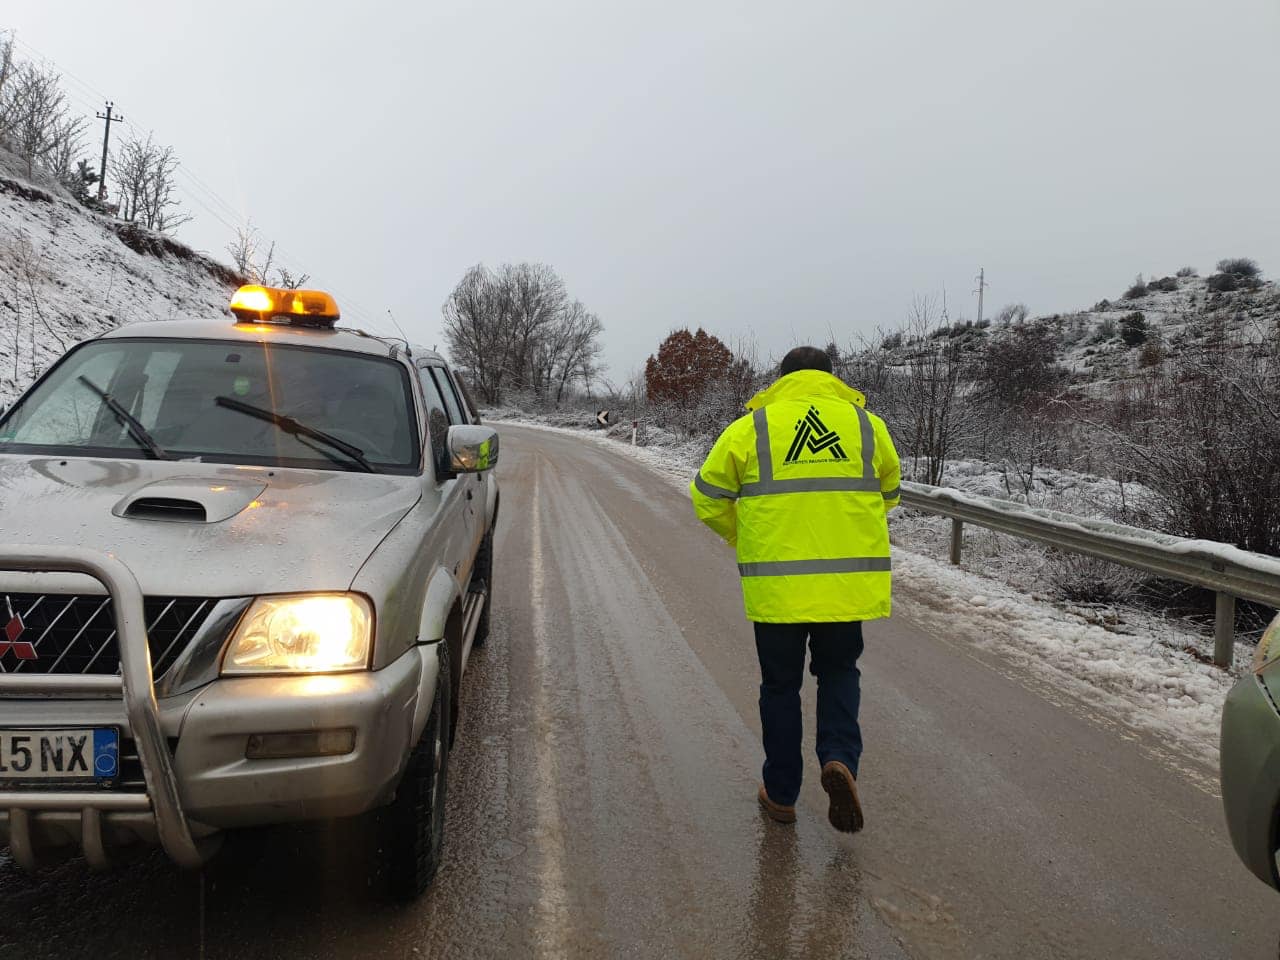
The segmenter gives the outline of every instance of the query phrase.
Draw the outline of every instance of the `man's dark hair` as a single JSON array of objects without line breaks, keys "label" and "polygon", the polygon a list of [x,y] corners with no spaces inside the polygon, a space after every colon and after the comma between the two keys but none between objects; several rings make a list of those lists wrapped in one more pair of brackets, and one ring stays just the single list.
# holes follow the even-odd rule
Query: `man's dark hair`
[{"label": "man's dark hair", "polygon": [[828,373],[833,373],[833,367],[831,357],[824,350],[810,346],[801,346],[790,350],[782,360],[780,368],[780,375],[784,376],[800,370],[818,370]]}]

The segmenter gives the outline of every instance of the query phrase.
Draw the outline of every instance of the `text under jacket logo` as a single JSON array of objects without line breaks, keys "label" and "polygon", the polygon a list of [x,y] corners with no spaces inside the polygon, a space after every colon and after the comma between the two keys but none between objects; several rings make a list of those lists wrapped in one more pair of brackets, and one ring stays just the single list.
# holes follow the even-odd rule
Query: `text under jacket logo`
[{"label": "text under jacket logo", "polygon": [[784,460],[787,464],[805,462],[802,457],[806,450],[812,457],[825,452],[829,452],[831,461],[843,461],[848,459],[842,446],[840,436],[823,423],[816,408],[811,406],[805,417],[797,423],[795,437]]}]

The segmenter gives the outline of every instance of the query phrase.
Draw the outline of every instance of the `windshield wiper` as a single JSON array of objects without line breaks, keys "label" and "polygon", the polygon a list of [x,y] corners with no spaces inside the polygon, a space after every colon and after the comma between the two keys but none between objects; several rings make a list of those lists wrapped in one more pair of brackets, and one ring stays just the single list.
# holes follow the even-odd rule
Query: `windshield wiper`
[{"label": "windshield wiper", "polygon": [[[216,396],[215,403],[219,406],[249,415],[274,424],[287,434],[312,439],[325,444],[340,452],[367,472],[379,472],[366,458],[362,449],[331,435],[302,423],[291,417],[266,409],[245,403],[226,396]],[[337,462],[345,462],[332,457]]]},{"label": "windshield wiper", "polygon": [[155,459],[167,460],[172,459],[156,441],[140,422],[109,394],[82,374],[77,379],[100,397],[104,404],[126,428],[129,435]]}]

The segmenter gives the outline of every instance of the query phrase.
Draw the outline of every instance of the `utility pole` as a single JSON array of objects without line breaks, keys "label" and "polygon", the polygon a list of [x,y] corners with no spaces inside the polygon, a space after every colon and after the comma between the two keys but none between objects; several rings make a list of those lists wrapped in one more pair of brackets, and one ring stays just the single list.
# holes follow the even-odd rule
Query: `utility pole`
[{"label": "utility pole", "polygon": [[984,293],[985,289],[989,286],[985,280],[985,269],[980,267],[980,273],[976,278],[978,286],[975,292],[978,297],[977,324],[981,324],[983,317]]},{"label": "utility pole", "polygon": [[107,101],[105,105],[105,114],[101,112],[95,114],[97,118],[105,121],[104,128],[104,136],[99,178],[98,201],[104,201],[106,195],[105,184],[105,171],[108,155],[110,130],[112,122],[120,122],[125,119],[123,115],[113,115],[113,102]]}]

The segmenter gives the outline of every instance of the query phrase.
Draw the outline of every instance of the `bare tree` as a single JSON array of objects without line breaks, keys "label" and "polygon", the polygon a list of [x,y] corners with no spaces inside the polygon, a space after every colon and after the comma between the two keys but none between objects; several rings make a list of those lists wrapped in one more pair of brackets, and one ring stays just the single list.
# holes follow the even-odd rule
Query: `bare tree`
[{"label": "bare tree", "polygon": [[1107,424],[1089,424],[1108,439],[1117,469],[1141,482],[1157,493],[1156,520],[1161,529],[1181,535],[1226,542],[1251,551],[1273,555],[1280,552],[1280,422],[1280,345],[1273,339],[1245,343],[1240,334],[1228,335],[1221,323],[1211,320],[1209,337],[1186,348],[1163,367],[1131,385],[1123,403],[1113,404]]},{"label": "bare tree", "polygon": [[6,41],[0,48],[0,140],[25,163],[27,176],[32,178],[39,167],[63,180],[72,173],[75,155],[80,151],[85,121],[75,115],[61,88],[59,75],[31,64],[13,60],[12,41]]},{"label": "bare tree", "polygon": [[506,390],[531,391],[535,400],[561,399],[573,381],[590,382],[597,370],[602,325],[598,317],[569,297],[563,280],[546,264],[507,264],[492,272],[480,264],[468,270],[442,308],[446,341],[453,359],[468,372],[469,379],[485,403],[497,403]]},{"label": "bare tree", "polygon": [[548,338],[550,347],[548,351],[550,375],[549,379],[554,387],[556,404],[560,403],[569,384],[576,381],[589,385],[599,373],[600,337],[604,328],[598,316],[588,311],[581,302],[575,300],[565,308],[554,324]]},{"label": "bare tree", "polygon": [[873,336],[860,335],[848,348],[840,351],[838,357],[833,357],[833,368],[837,376],[863,393],[878,412],[888,413],[899,391],[900,374],[896,373],[893,352],[902,342],[902,333],[888,334],[878,328]]},{"label": "bare tree", "polygon": [[495,276],[481,264],[470,268],[455,288],[442,308],[445,337],[454,360],[467,371],[469,382],[475,387],[484,403],[500,403],[510,349],[511,325],[508,314],[509,302],[499,291]]},{"label": "bare tree", "polygon": [[932,336],[940,318],[935,298],[916,296],[907,317],[907,326],[916,341],[905,361],[902,399],[906,422],[899,425],[896,435],[905,437],[913,465],[912,475],[930,484],[940,485],[944,476],[947,458],[962,439],[970,435],[976,416],[971,404],[967,404],[964,376],[964,361],[958,346],[949,339]]},{"label": "bare tree", "polygon": [[247,278],[256,279],[257,273],[255,265],[258,243],[258,230],[249,222],[243,227],[237,229],[235,239],[225,247],[232,260],[232,263],[240,275]]},{"label": "bare tree", "polygon": [[123,141],[117,148],[115,154],[110,160],[111,175],[119,195],[119,212],[121,219],[131,222],[136,221],[142,208],[151,168],[157,149],[150,133],[144,141],[135,136]]},{"label": "bare tree", "polygon": [[997,313],[994,320],[996,326],[1014,326],[1022,324],[1027,318],[1029,314],[1029,308],[1023,303],[1012,303],[1004,306]]},{"label": "bare tree", "polygon": [[298,289],[308,282],[310,275],[306,273],[297,273],[283,266],[275,266],[275,244],[272,240],[267,246],[265,254],[259,259],[262,242],[257,228],[250,222],[244,227],[238,228],[236,238],[225,247],[238,273],[252,282],[281,288]]},{"label": "bare tree", "polygon": [[[6,96],[6,87],[11,76],[14,61],[13,54],[13,35],[3,32],[0,36],[0,110],[3,106],[7,101]],[[3,129],[3,122],[0,118],[0,129]],[[4,114],[0,114],[1,119]]]},{"label": "bare tree", "polygon": [[192,220],[192,215],[179,211],[180,202],[174,194],[175,186],[174,177],[179,164],[172,146],[157,147],[151,166],[143,195],[143,219],[147,227],[162,233],[171,232],[180,226]]},{"label": "bare tree", "polygon": [[274,286],[287,289],[298,289],[304,286],[310,280],[310,275],[306,273],[295,273],[285,267],[281,266],[277,268]]},{"label": "bare tree", "polygon": [[149,132],[145,140],[135,136],[122,143],[111,161],[112,174],[120,194],[120,215],[122,219],[141,224],[159,232],[170,232],[193,218],[179,211],[180,202],[175,195],[175,175],[179,163],[172,147],[155,143],[153,134]]},{"label": "bare tree", "polygon": [[511,321],[511,348],[507,361],[507,377],[516,389],[531,389],[539,399],[545,397],[554,359],[541,359],[539,354],[550,357],[553,327],[567,308],[567,292],[563,282],[550,267],[543,264],[522,263],[502,266],[498,275],[498,290],[510,302],[507,313]]}]

